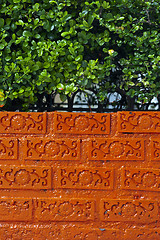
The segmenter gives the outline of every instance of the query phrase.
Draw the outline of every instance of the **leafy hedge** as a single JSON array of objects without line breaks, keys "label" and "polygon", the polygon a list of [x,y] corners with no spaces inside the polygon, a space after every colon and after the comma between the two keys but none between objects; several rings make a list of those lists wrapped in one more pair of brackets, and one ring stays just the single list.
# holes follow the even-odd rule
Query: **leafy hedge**
[{"label": "leafy hedge", "polygon": [[103,102],[107,97],[108,92],[112,92],[116,91],[128,99],[133,99],[142,103],[148,101],[154,96],[160,93],[160,16],[160,7],[159,0],[110,0],[106,1],[100,0],[95,1],[87,0],[10,0],[0,0],[0,94],[0,100],[8,110],[16,98],[25,110],[32,104],[36,103],[39,94],[45,93],[49,95],[55,92],[59,92],[63,101],[67,96],[78,90],[94,89],[100,102]]}]

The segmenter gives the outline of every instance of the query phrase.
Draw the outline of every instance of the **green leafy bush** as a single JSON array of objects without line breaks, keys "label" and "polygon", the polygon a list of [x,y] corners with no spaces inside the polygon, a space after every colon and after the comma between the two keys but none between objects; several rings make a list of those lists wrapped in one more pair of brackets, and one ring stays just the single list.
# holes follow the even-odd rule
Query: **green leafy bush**
[{"label": "green leafy bush", "polygon": [[77,90],[94,89],[99,100],[103,103],[107,97],[108,92],[117,92],[129,99],[133,99],[140,102],[144,102],[148,101],[160,93],[160,26],[160,7],[159,0],[111,0],[107,1],[99,0],[95,1],[87,0],[20,0],[0,0],[0,90],[4,95],[0,101],[6,104],[6,109],[9,110],[13,101],[17,99],[24,109],[28,109],[29,105],[36,103],[39,94],[45,93],[49,95],[55,92],[59,92],[63,100]]}]

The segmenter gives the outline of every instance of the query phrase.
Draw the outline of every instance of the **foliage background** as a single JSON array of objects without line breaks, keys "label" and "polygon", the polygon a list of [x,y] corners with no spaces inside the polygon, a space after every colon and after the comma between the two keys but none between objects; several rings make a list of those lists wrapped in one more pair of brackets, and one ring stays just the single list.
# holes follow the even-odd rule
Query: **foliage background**
[{"label": "foliage background", "polygon": [[10,111],[14,105],[21,110],[27,110],[35,104],[41,103],[40,99],[45,95],[50,100],[55,93],[59,93],[62,101],[71,96],[78,90],[82,91],[91,90],[95,93],[99,103],[107,106],[108,102],[108,93],[119,93],[126,109],[134,109],[136,102],[142,105],[150,102],[155,95],[159,100],[160,90],[160,4],[159,0],[110,0],[106,1],[76,0],[0,0],[0,99],[1,103],[6,105],[2,108]]}]

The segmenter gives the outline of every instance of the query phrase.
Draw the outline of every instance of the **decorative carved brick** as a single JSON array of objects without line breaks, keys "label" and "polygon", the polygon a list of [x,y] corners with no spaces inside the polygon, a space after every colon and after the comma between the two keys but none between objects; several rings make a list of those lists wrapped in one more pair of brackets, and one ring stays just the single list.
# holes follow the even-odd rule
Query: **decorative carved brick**
[{"label": "decorative carved brick", "polygon": [[63,133],[82,134],[109,134],[110,130],[110,114],[88,113],[55,113],[55,131],[58,133]]},{"label": "decorative carved brick", "polygon": [[85,221],[94,220],[94,201],[92,200],[78,199],[64,199],[46,198],[44,199],[40,198],[35,200],[35,216],[37,220],[42,221]]},{"label": "decorative carved brick", "polygon": [[44,226],[31,225],[31,227],[26,226],[22,225],[16,225],[18,224],[6,227],[0,227],[0,239],[3,240],[58,240],[62,239],[61,234],[61,229],[56,226],[48,226],[44,225]]},{"label": "decorative carved brick", "polygon": [[121,132],[131,132],[148,133],[160,133],[160,113],[158,112],[118,112],[118,131]]},{"label": "decorative carved brick", "polygon": [[103,189],[107,190],[113,189],[113,177],[114,179],[113,169],[101,168],[84,168],[64,167],[60,167],[62,168],[58,168],[58,181],[59,182],[55,183],[55,188],[66,188],[85,189]]},{"label": "decorative carved brick", "polygon": [[2,166],[1,164],[0,169],[0,188],[7,189],[50,189],[51,187],[51,167],[46,167],[26,166]]},{"label": "decorative carved brick", "polygon": [[154,160],[160,160],[160,139],[156,138],[157,139],[152,139],[151,142],[151,159]]},{"label": "decorative carved brick", "polygon": [[0,159],[11,160],[16,160],[18,156],[18,141],[17,139],[7,138],[0,138]]},{"label": "decorative carved brick", "polygon": [[42,229],[42,227],[37,228],[35,232],[35,236],[34,240],[36,239],[37,240],[59,240],[63,239],[61,235],[61,231],[60,227],[55,226],[51,227],[45,227],[45,225]]},{"label": "decorative carved brick", "polygon": [[155,222],[158,218],[158,205],[156,201],[138,200],[118,200],[114,199],[104,200],[104,198],[101,202],[100,208],[100,212],[101,220],[104,221],[121,221],[138,222],[147,223],[151,222]]},{"label": "decorative carved brick", "polygon": [[135,229],[127,229],[125,237],[125,240],[131,240],[135,239],[136,240],[136,239],[143,240],[159,240],[160,238],[160,229],[154,228],[153,229],[147,228],[137,228]]},{"label": "decorative carved brick", "polygon": [[28,139],[25,141],[24,152],[24,159],[39,160],[79,160],[80,156],[80,140],[76,139],[71,139],[67,138],[63,139],[59,139],[45,138],[30,138],[32,139]]},{"label": "decorative carved brick", "polygon": [[141,190],[154,191],[160,191],[160,170],[158,169],[145,169],[135,168],[137,169],[130,168],[126,168],[128,169],[123,169],[122,176],[122,188],[125,189]]},{"label": "decorative carved brick", "polygon": [[34,229],[24,227],[23,229],[21,226],[21,228],[16,225],[17,226],[11,227],[13,228],[5,227],[1,227],[0,230],[0,239],[3,240],[35,240],[36,238],[35,239],[35,234]]},{"label": "decorative carved brick", "polygon": [[[160,239],[160,230],[159,226],[160,216],[160,204],[158,198],[160,186],[160,169],[157,164],[160,159],[160,112],[124,112],[107,114],[83,113],[40,113],[0,112],[0,240],[72,240],[96,240],[147,239]],[[110,133],[110,115],[112,120]],[[46,129],[46,115],[47,117],[47,132]]]},{"label": "decorative carved brick", "polygon": [[32,220],[32,201],[31,199],[21,198],[5,198],[5,197],[0,199],[0,221],[27,221]]},{"label": "decorative carved brick", "polygon": [[123,238],[120,238],[120,231],[118,230],[113,229],[99,228],[90,228],[92,227],[78,228],[77,226],[75,227],[65,228],[65,229],[62,234],[63,238],[61,239],[68,240],[73,240],[71,239],[80,240],[78,239],[83,240],[119,240]]},{"label": "decorative carved brick", "polygon": [[46,131],[46,113],[42,113],[34,112],[30,113],[20,112],[22,113],[14,112],[0,112],[0,133],[11,133],[30,134],[37,133],[35,134],[45,133]]},{"label": "decorative carved brick", "polygon": [[108,138],[96,138],[94,139],[90,139],[88,144],[89,146],[89,150],[88,152],[90,161],[91,160],[143,160],[144,158],[144,141],[143,139],[135,138],[112,138],[114,139]]}]

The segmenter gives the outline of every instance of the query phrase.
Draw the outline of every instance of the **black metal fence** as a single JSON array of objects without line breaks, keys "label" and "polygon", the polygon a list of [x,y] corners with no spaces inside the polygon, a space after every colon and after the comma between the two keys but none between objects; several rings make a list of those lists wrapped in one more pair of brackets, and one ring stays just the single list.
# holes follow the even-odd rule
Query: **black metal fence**
[{"label": "black metal fence", "polygon": [[[115,112],[124,110],[135,111],[160,111],[160,98],[155,97],[147,103],[139,102],[135,99],[128,99],[124,96],[123,96],[116,92],[114,93],[108,93],[107,97],[103,103],[99,102],[97,98],[95,93],[91,90],[83,92],[79,90],[71,95],[73,96],[67,96],[66,101],[61,101],[59,93],[55,93],[50,95],[45,94],[40,94],[37,96],[38,100],[35,105],[30,105],[29,111],[34,111],[38,112],[49,111],[47,112],[54,111],[79,112]],[[22,105],[19,100],[13,100],[8,106],[4,106],[1,110],[14,111],[23,111]],[[132,101],[132,103],[128,101]]]}]

